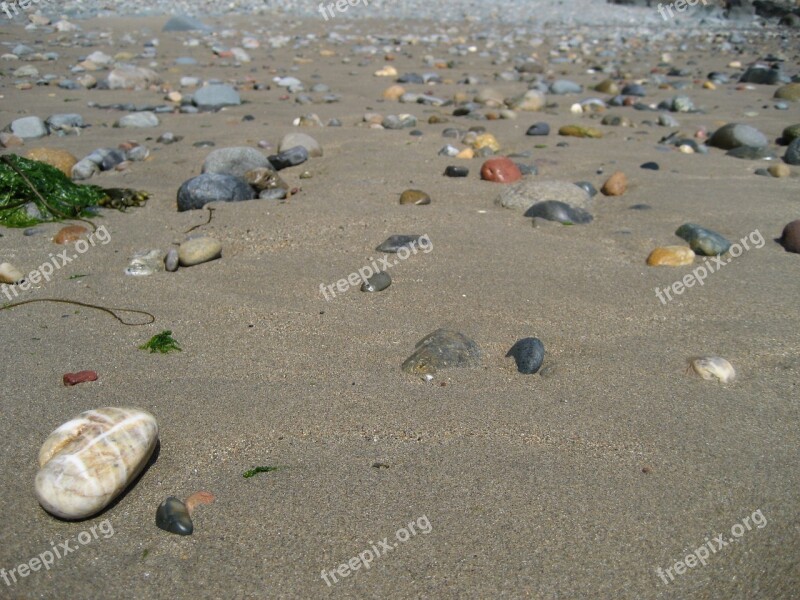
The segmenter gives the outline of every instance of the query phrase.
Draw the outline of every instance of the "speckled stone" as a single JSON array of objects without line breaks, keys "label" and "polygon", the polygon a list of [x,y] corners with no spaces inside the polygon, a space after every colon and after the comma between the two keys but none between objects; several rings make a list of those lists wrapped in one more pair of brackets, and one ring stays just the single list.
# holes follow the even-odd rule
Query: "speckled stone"
[{"label": "speckled stone", "polygon": [[675,234],[689,243],[690,247],[697,255],[706,256],[714,256],[723,254],[730,249],[731,243],[721,235],[713,231],[691,223],[686,223],[676,230]]},{"label": "speckled stone", "polygon": [[481,357],[481,350],[475,342],[459,332],[445,329],[439,329],[426,336],[416,344],[414,353],[402,364],[402,370],[407,373],[414,374],[431,374],[440,369],[449,368],[479,366]]},{"label": "speckled stone", "polygon": [[533,337],[529,337],[517,341],[508,352],[506,356],[514,358],[517,364],[518,372],[525,374],[534,374],[538,372],[543,362],[544,356],[544,344],[537,338]]}]

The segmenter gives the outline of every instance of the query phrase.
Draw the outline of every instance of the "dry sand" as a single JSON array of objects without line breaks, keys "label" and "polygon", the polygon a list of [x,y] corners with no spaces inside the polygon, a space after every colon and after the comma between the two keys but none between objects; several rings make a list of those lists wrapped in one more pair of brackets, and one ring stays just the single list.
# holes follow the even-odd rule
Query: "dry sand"
[{"label": "dry sand", "polygon": [[[105,127],[125,113],[87,108],[87,101],[160,103],[157,92],[66,91],[44,87],[20,92],[5,78],[2,124],[22,115],[79,111],[91,125],[80,137],[51,137],[25,145],[67,148],[77,156],[133,138],[153,147],[152,160],[93,178],[91,183],[146,189],[153,195],[145,207],[102,217],[113,240],[88,252],[27,298],[55,297],[151,311],[156,323],[127,328],[101,312],[43,303],[0,312],[3,369],[0,566],[8,570],[68,540],[79,550],[9,586],[0,581],[1,598],[714,598],[798,598],[800,541],[797,384],[800,373],[798,274],[800,259],[773,242],[784,224],[799,217],[798,178],[774,179],[752,175],[757,163],[729,158],[717,149],[707,156],[657,151],[662,127],[606,128],[604,140],[524,136],[532,122],[598,124],[569,114],[570,102],[594,94],[557,98],[558,110],[490,123],[453,118],[448,125],[427,125],[427,117],[452,111],[378,101],[389,80],[370,76],[384,62],[379,54],[366,66],[337,57],[321,58],[317,42],[307,48],[253,51],[255,62],[243,67],[165,67],[159,70],[174,83],[182,74],[267,81],[300,54],[313,60],[290,74],[309,82],[315,72],[343,98],[341,103],[304,107],[279,99],[283,90],[244,91],[245,104],[216,114],[162,115],[159,129],[129,132]],[[32,492],[38,448],[55,427],[83,410],[109,405],[138,406],[157,415],[161,452],[134,487],[103,514],[79,524],[55,520],[39,507]],[[278,143],[296,116],[312,111],[343,120],[344,127],[306,130],[323,144],[325,156],[281,173],[303,192],[280,204],[264,201],[217,205],[212,223],[199,229],[224,243],[221,260],[139,279],[122,274],[132,252],[179,243],[189,227],[206,221],[207,211],[175,212],[175,193],[181,182],[198,173],[208,150],[191,144],[212,139],[218,147]],[[628,173],[631,188],[623,198],[596,198],[591,226],[533,228],[522,214],[493,205],[500,185],[477,180],[481,159],[471,160],[469,179],[445,179],[442,128],[484,124],[510,152],[532,150],[542,178],[601,182],[616,168]],[[681,278],[690,268],[649,268],[643,261],[654,246],[680,242],[672,232],[686,221],[704,224],[734,241],[758,229],[767,240],[664,307],[653,291]],[[704,90],[697,85],[688,93],[708,114],[677,115],[687,132],[733,120],[751,123],[774,140],[785,126],[800,121],[800,104],[782,112],[771,108],[772,85],[752,91]],[[393,233],[428,233],[434,248],[392,267],[393,284],[385,293],[365,294],[354,289],[326,303],[318,291],[379,257],[373,247]],[[418,339],[444,325],[471,335],[485,351],[482,368],[442,371],[429,383],[399,371]],[[759,509],[767,521],[666,586],[656,574]],[[184,497],[198,490],[212,490],[218,501],[197,509],[192,537],[172,536],[154,526],[155,507],[168,495]],[[432,527],[330,587],[320,577],[424,514]],[[1,257],[28,271],[47,259],[54,223],[41,236],[3,229]],[[187,48],[160,31],[162,19],[81,22],[82,27],[120,33],[149,26],[161,40],[159,64],[187,54],[214,63],[208,48]],[[517,339],[537,335],[546,346],[545,375],[521,376],[505,353]],[[701,353],[725,356],[737,369],[738,381],[724,386],[686,375],[686,360]],[[366,111],[416,114],[425,136],[355,127]],[[704,73],[759,56],[709,51],[673,52],[676,63]],[[472,54],[442,76],[478,75],[508,96],[524,90],[524,84],[490,82],[502,68]],[[161,356],[136,349],[162,329],[172,329],[184,352]],[[405,47],[392,64],[400,71],[421,71],[425,48]],[[580,65],[556,65],[557,74],[590,86],[603,78]],[[434,198],[431,206],[400,206],[396,199],[405,188],[422,188]],[[100,381],[65,389],[62,373],[96,369]],[[107,518],[115,534],[80,545],[77,536]],[[59,66],[73,63],[98,47],[61,47]],[[413,24],[360,24],[359,31],[420,30]],[[241,474],[255,465],[285,465],[291,468],[246,479]],[[285,26],[291,32],[325,32],[319,20]],[[166,130],[186,137],[178,145],[162,146],[153,139]],[[1,32],[14,42],[43,36],[16,28]],[[613,110],[638,122],[656,116],[627,108]],[[446,83],[433,89],[442,98],[468,88]],[[638,77],[657,64],[655,55],[649,65],[628,65]],[[673,97],[675,90],[656,90],[647,102]],[[778,51],[777,41],[765,34],[762,52]],[[638,169],[646,159],[660,163],[658,173]],[[223,21],[232,27],[248,27],[242,18]],[[628,210],[635,203],[649,203],[650,211]],[[299,180],[306,167],[315,177]]]}]

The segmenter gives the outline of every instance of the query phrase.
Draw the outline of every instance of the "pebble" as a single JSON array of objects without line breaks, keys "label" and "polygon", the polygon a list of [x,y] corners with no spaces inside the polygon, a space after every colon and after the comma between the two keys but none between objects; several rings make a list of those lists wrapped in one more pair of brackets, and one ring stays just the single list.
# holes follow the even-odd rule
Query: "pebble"
[{"label": "pebble", "polygon": [[414,205],[428,205],[431,203],[431,199],[429,195],[422,190],[409,189],[402,192],[399,201],[401,205],[413,204]]},{"label": "pebble", "polygon": [[676,230],[675,235],[683,239],[689,243],[690,247],[697,255],[706,256],[714,256],[723,254],[730,249],[731,243],[721,235],[713,231],[691,223],[686,223]]},{"label": "pebble", "polygon": [[740,83],[751,83],[767,85],[774,85],[780,82],[780,78],[781,74],[780,69],[772,68],[766,65],[760,64],[756,64],[748,67],[739,80]]},{"label": "pebble", "polygon": [[790,83],[779,88],[775,91],[774,98],[796,102],[800,101],[800,82],[793,83]]},{"label": "pebble", "polygon": [[716,380],[722,383],[730,383],[735,380],[736,374],[734,369],[730,362],[721,357],[709,356],[711,357],[698,357],[690,360],[691,369],[704,380]]},{"label": "pebble", "polygon": [[81,383],[95,381],[98,379],[98,375],[95,371],[89,370],[86,370],[74,373],[67,373],[62,376],[63,386],[73,386]]},{"label": "pebble", "polygon": [[72,168],[71,173],[72,179],[77,181],[89,179],[96,173],[100,171],[100,166],[91,160],[84,158],[76,163]]},{"label": "pebble", "polygon": [[779,178],[789,177],[791,174],[791,169],[785,164],[776,164],[770,166],[767,170],[770,175],[774,177]]},{"label": "pebble", "polygon": [[582,208],[588,208],[590,195],[583,187],[567,181],[553,180],[544,180],[528,179],[503,189],[499,196],[495,199],[495,203],[506,208],[526,210],[536,203],[548,200],[556,200]]},{"label": "pebble", "polygon": [[475,342],[459,332],[445,329],[439,329],[426,336],[415,345],[415,351],[402,364],[402,371],[412,374],[429,375],[440,369],[479,366],[481,358],[481,350]]},{"label": "pebble", "polygon": [[583,93],[583,86],[568,80],[556,80],[550,85],[549,92],[555,95],[578,94]]},{"label": "pebble", "polygon": [[81,225],[70,225],[64,227],[58,231],[52,240],[54,243],[62,245],[75,242],[89,234],[89,232],[87,228]]},{"label": "pebble", "polygon": [[174,272],[178,270],[179,266],[179,259],[178,250],[175,248],[171,248],[167,253],[164,259],[165,270],[169,272]]},{"label": "pebble", "polygon": [[161,77],[152,69],[130,65],[119,65],[110,72],[106,79],[106,84],[109,90],[119,89],[134,90],[142,90],[146,89],[151,85],[156,85],[161,83]]},{"label": "pebble", "polygon": [[483,133],[485,134],[478,135],[472,144],[472,149],[479,150],[484,148],[488,148],[497,153],[500,149],[500,145],[494,135],[487,133]]},{"label": "pebble", "polygon": [[217,173],[207,173],[185,181],[179,188],[177,196],[177,207],[179,212],[183,211],[203,208],[207,203],[216,201],[233,202],[255,199],[256,194],[252,187],[241,177]]},{"label": "pebble", "polygon": [[367,279],[367,281],[363,282],[360,288],[362,292],[379,292],[385,290],[390,286],[392,281],[391,278],[387,272],[379,272]]},{"label": "pebble", "polygon": [[465,167],[455,166],[451,166],[446,167],[444,174],[445,176],[459,178],[467,177],[469,174],[469,169]]},{"label": "pebble", "polygon": [[138,409],[109,407],[84,412],[56,429],[46,440],[40,450],[38,460],[40,468],[35,479],[35,496],[46,511],[62,519],[82,519],[92,516],[103,509],[139,475],[155,449],[158,437],[158,426],[152,414]]},{"label": "pebble", "polygon": [[125,270],[126,275],[139,277],[148,276],[160,270],[162,266],[162,256],[160,250],[154,249],[136,252],[131,258],[128,265]]},{"label": "pebble", "polygon": [[516,164],[511,160],[505,157],[488,159],[481,167],[481,178],[484,180],[499,183],[513,183],[522,179],[522,174]]},{"label": "pebble", "polygon": [[674,266],[672,267],[691,265],[694,261],[695,253],[689,247],[672,245],[674,246],[656,247],[650,254],[647,259],[648,266]]},{"label": "pebble", "polygon": [[783,131],[781,139],[781,143],[784,145],[788,145],[794,140],[800,137],[800,123],[786,127]]},{"label": "pebble", "polygon": [[757,148],[746,146],[739,146],[726,152],[726,156],[747,160],[773,160],[776,156],[772,151],[765,147]]},{"label": "pebble", "polygon": [[392,235],[379,245],[376,248],[377,251],[388,253],[396,253],[403,248],[410,248],[417,244],[424,236],[418,235],[406,235],[398,234],[396,235]]},{"label": "pebble", "polygon": [[583,138],[603,138],[603,133],[595,128],[576,125],[567,125],[561,127],[559,130],[559,135]]},{"label": "pebble", "polygon": [[617,171],[611,175],[604,184],[601,189],[602,193],[607,196],[621,196],[627,191],[628,185],[628,181],[626,176],[622,171]]},{"label": "pebble", "polygon": [[8,132],[0,132],[0,144],[3,148],[7,148],[16,147],[24,145],[24,140],[18,136],[12,134]]},{"label": "pebble", "polygon": [[655,162],[649,161],[651,162],[646,162],[641,165],[640,166],[641,169],[658,171],[660,168],[659,164]]},{"label": "pebble", "polygon": [[185,267],[193,266],[219,258],[222,252],[222,246],[220,242],[213,238],[206,236],[194,238],[181,243],[178,249],[178,254],[180,266]]},{"label": "pebble", "polygon": [[212,84],[200,88],[195,91],[192,98],[193,103],[199,110],[217,110],[224,107],[231,106],[237,106],[241,104],[241,99],[239,94],[232,86],[225,84]]},{"label": "pebble", "polygon": [[544,93],[535,89],[531,89],[523,94],[512,99],[506,102],[509,108],[513,110],[531,112],[539,111],[543,109],[546,103],[546,97]]},{"label": "pebble", "polygon": [[302,164],[309,159],[309,151],[303,146],[296,146],[268,157],[268,160],[275,170],[281,170],[290,167]]},{"label": "pebble", "polygon": [[51,132],[55,131],[76,129],[85,127],[84,119],[80,114],[72,113],[68,113],[66,114],[55,114],[48,117],[45,123]]},{"label": "pebble", "polygon": [[8,127],[9,132],[21,139],[34,139],[44,137],[48,135],[48,131],[46,125],[39,117],[32,116],[15,119]]},{"label": "pebble", "polygon": [[323,151],[321,146],[318,141],[308,134],[296,132],[292,132],[284,136],[278,147],[279,153],[299,146],[305,148],[309,157],[323,157]]},{"label": "pebble", "polygon": [[796,138],[788,146],[784,156],[784,160],[787,164],[792,165],[800,165],[800,138]]},{"label": "pebble", "polygon": [[170,496],[163,501],[157,509],[155,523],[159,528],[168,532],[186,536],[193,534],[193,523],[189,512],[185,504],[177,498]]},{"label": "pebble", "polygon": [[555,221],[564,224],[588,224],[593,220],[593,216],[587,211],[581,208],[560,201],[552,200],[547,200],[535,204],[526,210],[524,216],[544,219],[550,221]]},{"label": "pebble", "polygon": [[546,136],[550,134],[550,127],[547,123],[541,122],[537,122],[529,127],[527,131],[526,130],[526,135],[531,136]]},{"label": "pebble", "polygon": [[15,284],[21,282],[25,279],[25,275],[10,263],[4,262],[0,264],[0,283],[9,284]]},{"label": "pebble", "polygon": [[214,150],[207,155],[202,167],[202,174],[224,174],[242,178],[246,172],[258,168],[273,168],[270,160],[255,148],[247,147],[227,147]]},{"label": "pebble", "polygon": [[148,111],[142,111],[123,116],[115,123],[115,127],[124,128],[150,128],[159,126],[160,122],[156,114]]},{"label": "pebble", "polygon": [[246,172],[243,178],[255,189],[260,192],[266,190],[283,190],[285,196],[289,190],[288,184],[272,169],[262,167]]},{"label": "pebble", "polygon": [[58,169],[68,177],[71,177],[73,168],[77,162],[77,158],[66,150],[53,148],[34,148],[26,153],[26,158],[39,161],[50,165]]},{"label": "pebble", "polygon": [[582,189],[587,193],[589,198],[596,196],[598,193],[598,191],[593,184],[587,181],[578,181],[574,185]]},{"label": "pebble", "polygon": [[788,252],[796,253],[800,254],[800,218],[787,224],[783,230],[779,242],[784,248]]},{"label": "pebble", "polygon": [[768,140],[765,135],[755,128],[744,124],[730,123],[716,130],[708,141],[708,145],[722,149],[729,150],[742,146],[749,146],[755,148],[762,148],[768,146]]},{"label": "pebble", "polygon": [[544,360],[544,345],[538,338],[532,337],[528,337],[517,341],[508,352],[506,356],[514,358],[519,372],[525,374],[534,374],[538,372]]}]

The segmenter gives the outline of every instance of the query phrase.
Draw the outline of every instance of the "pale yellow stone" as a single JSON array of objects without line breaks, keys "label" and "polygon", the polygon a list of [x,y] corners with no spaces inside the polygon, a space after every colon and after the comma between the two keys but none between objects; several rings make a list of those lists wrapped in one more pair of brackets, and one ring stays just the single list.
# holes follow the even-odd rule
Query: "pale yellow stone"
[{"label": "pale yellow stone", "polygon": [[463,159],[470,159],[474,158],[474,153],[473,149],[469,148],[463,150],[456,155],[456,158]]},{"label": "pale yellow stone", "polygon": [[489,133],[485,133],[478,136],[472,144],[472,147],[476,150],[486,147],[490,148],[494,152],[498,152],[500,149],[500,145],[495,136]]},{"label": "pale yellow stone", "polygon": [[374,75],[378,77],[397,77],[398,73],[397,69],[392,66],[388,65],[375,72]]},{"label": "pale yellow stone", "polygon": [[18,269],[8,262],[0,263],[0,283],[10,284],[14,284],[23,280],[25,275],[18,270]]},{"label": "pale yellow stone", "polygon": [[735,380],[736,374],[734,369],[730,362],[721,357],[698,357],[690,360],[690,364],[695,373],[705,380],[716,380],[722,383],[730,383]]},{"label": "pale yellow stone", "polygon": [[399,85],[392,85],[383,92],[383,98],[387,100],[393,101],[397,101],[402,96],[406,93],[406,89]]}]

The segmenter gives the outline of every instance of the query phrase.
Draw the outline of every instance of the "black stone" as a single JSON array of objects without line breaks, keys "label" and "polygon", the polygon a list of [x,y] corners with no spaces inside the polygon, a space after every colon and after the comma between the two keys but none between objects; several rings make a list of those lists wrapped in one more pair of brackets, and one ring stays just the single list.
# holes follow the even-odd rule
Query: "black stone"
[{"label": "black stone", "polygon": [[547,200],[548,201],[539,202],[530,207],[523,215],[527,217],[537,217],[566,224],[585,224],[589,223],[593,220],[593,216],[589,213],[581,208],[575,207],[561,201]]},{"label": "black stone", "polygon": [[651,162],[646,162],[641,165],[640,168],[648,170],[652,170],[656,171],[660,170],[660,166],[656,162],[650,161]]},{"label": "black stone", "polygon": [[550,131],[550,127],[547,123],[541,122],[537,122],[527,129],[526,135],[531,136],[545,136],[549,135]]},{"label": "black stone", "polygon": [[467,177],[469,174],[469,169],[465,167],[457,166],[448,166],[445,170],[444,175],[450,177]]},{"label": "black stone", "polygon": [[308,150],[302,146],[295,146],[277,154],[268,157],[269,162],[272,164],[275,170],[281,170],[285,168],[299,165],[307,161],[309,157]]},{"label": "black stone", "polygon": [[517,341],[508,352],[506,356],[514,358],[517,364],[518,372],[525,374],[535,374],[540,369],[544,359],[544,344],[537,338],[528,337]]},{"label": "black stone", "polygon": [[157,526],[163,530],[180,535],[191,535],[193,532],[193,525],[188,511],[184,503],[177,498],[171,496],[161,503],[157,509],[155,522]]}]

